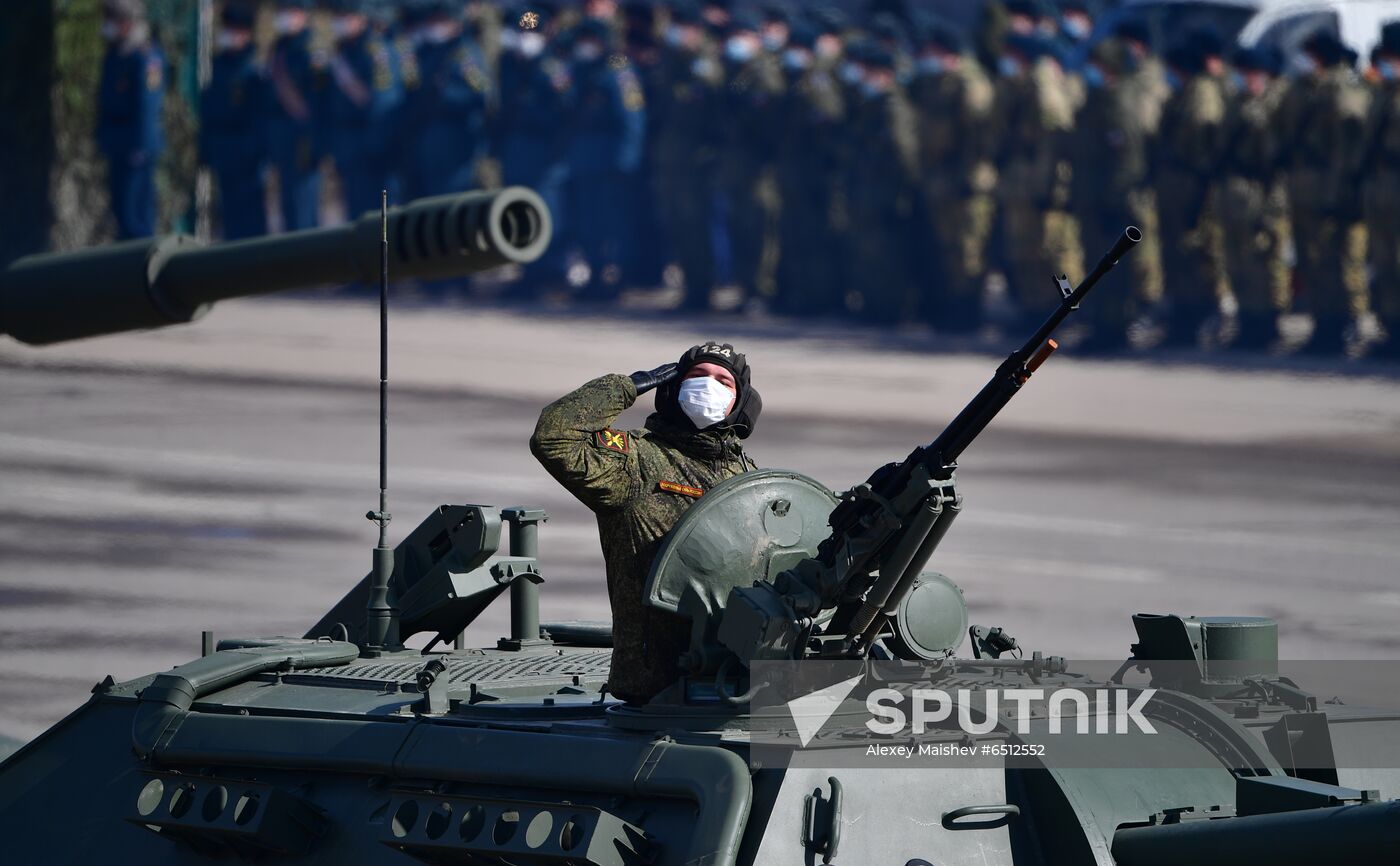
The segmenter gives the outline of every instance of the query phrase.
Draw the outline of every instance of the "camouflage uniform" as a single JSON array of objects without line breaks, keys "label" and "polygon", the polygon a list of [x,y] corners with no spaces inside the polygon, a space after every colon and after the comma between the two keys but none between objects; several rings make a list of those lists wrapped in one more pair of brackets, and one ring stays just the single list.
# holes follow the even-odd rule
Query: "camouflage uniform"
[{"label": "camouflage uniform", "polygon": [[716,280],[714,254],[711,242],[711,220],[719,145],[719,116],[723,82],[722,67],[708,46],[697,52],[667,46],[653,72],[657,78],[647,90],[656,96],[656,137],[651,156],[658,206],[677,261],[685,276],[686,293],[682,305],[689,309],[706,309]]},{"label": "camouflage uniform", "polygon": [[842,299],[839,269],[832,267],[834,191],[839,179],[841,153],[838,147],[847,110],[845,97],[829,63],[816,63],[793,78],[783,101],[780,149],[776,169],[779,198],[783,205],[779,217],[779,258],[776,275],[777,285],[776,308],[787,314],[820,315],[839,311]]},{"label": "camouflage uniform", "polygon": [[1072,173],[1067,151],[1076,108],[1063,71],[1056,62],[1043,58],[1021,76],[1002,78],[998,85],[998,129],[1002,146],[998,170],[998,196],[1005,234],[1005,257],[1012,296],[1025,304],[1035,305],[1033,299],[1050,297],[1052,275],[1066,274],[1073,283],[1083,277],[1083,255],[1078,226],[1068,210],[1069,190]]},{"label": "camouflage uniform", "polygon": [[530,441],[531,451],[553,477],[595,513],[598,521],[613,619],[613,664],[609,679],[611,693],[628,701],[646,701],[674,682],[680,674],[678,659],[689,647],[689,624],[679,616],[643,604],[647,574],[664,537],[703,491],[751,467],[732,432],[687,430],[655,413],[647,419],[645,430],[623,431],[610,429],[616,418],[637,400],[636,388],[629,376],[613,374],[597,378],[545,408]]},{"label": "camouflage uniform", "polygon": [[725,134],[720,164],[720,182],[727,199],[729,238],[732,249],[734,280],[746,290],[770,297],[774,294],[774,275],[779,255],[777,234],[780,203],[773,167],[780,136],[780,106],[785,84],[778,58],[763,51],[740,66],[731,66],[725,90],[724,122]]},{"label": "camouflage uniform", "polygon": [[1173,313],[1169,336],[1177,341],[1195,341],[1198,327],[1229,303],[1229,284],[1224,257],[1224,243],[1213,183],[1223,159],[1227,98],[1222,80],[1203,71],[1191,76],[1165,104],[1159,133],[1155,174],[1167,297]]},{"label": "camouflage uniform", "polygon": [[1163,65],[1157,57],[1145,57],[1119,84],[1120,116],[1131,141],[1124,149],[1123,158],[1136,161],[1135,179],[1127,197],[1129,209],[1143,237],[1130,258],[1130,267],[1136,283],[1134,293],[1145,308],[1160,303],[1165,292],[1160,237],[1160,222],[1155,189],[1151,183],[1150,170],[1151,150],[1160,129],[1162,111],[1170,94]]},{"label": "camouflage uniform", "polygon": [[986,273],[986,252],[995,211],[996,168],[988,157],[995,96],[993,83],[971,55],[963,55],[954,69],[917,75],[909,88],[919,124],[919,169],[931,227],[938,251],[940,296],[927,306],[935,324],[955,329],[975,323],[980,306],[979,291]]},{"label": "camouflage uniform", "polygon": [[1108,41],[1094,51],[1093,66],[1105,75],[1102,85],[1089,88],[1074,127],[1072,205],[1081,228],[1084,246],[1093,256],[1108,250],[1128,224],[1138,226],[1144,237],[1125,264],[1132,275],[1133,290],[1099,296],[1085,311],[1094,325],[1093,342],[1101,349],[1121,346],[1128,323],[1135,312],[1144,312],[1162,299],[1162,272],[1156,222],[1155,196],[1149,184],[1149,149],[1158,124],[1164,93],[1151,87],[1153,82],[1162,82],[1143,66],[1128,74],[1122,47]]},{"label": "camouflage uniform", "polygon": [[1276,335],[1276,319],[1291,306],[1291,271],[1285,258],[1287,246],[1291,243],[1286,191],[1277,173],[1278,146],[1275,116],[1287,90],[1287,82],[1276,78],[1259,93],[1240,92],[1232,101],[1228,111],[1224,176],[1220,191],[1219,208],[1232,299],[1237,308],[1242,341],[1259,344]]},{"label": "camouflage uniform", "polygon": [[865,320],[886,323],[905,321],[912,317],[918,305],[909,273],[906,241],[914,214],[917,171],[917,119],[907,97],[897,85],[890,93],[863,97],[854,110],[850,127],[852,160],[848,167],[846,198],[849,204],[852,289],[858,312]]},{"label": "camouflage uniform", "polygon": [[1363,197],[1373,270],[1375,311],[1389,334],[1392,354],[1400,344],[1400,81],[1387,81],[1377,93],[1370,119],[1360,175],[1365,178]]},{"label": "camouflage uniform", "polygon": [[1344,321],[1361,319],[1370,313],[1366,268],[1366,227],[1361,218],[1361,197],[1356,176],[1371,96],[1350,67],[1340,63],[1317,75],[1295,83],[1281,112],[1282,145],[1291,158],[1287,164],[1287,184],[1297,255],[1297,268],[1300,279],[1300,304],[1311,312],[1317,325],[1315,342],[1323,346],[1339,342]]}]

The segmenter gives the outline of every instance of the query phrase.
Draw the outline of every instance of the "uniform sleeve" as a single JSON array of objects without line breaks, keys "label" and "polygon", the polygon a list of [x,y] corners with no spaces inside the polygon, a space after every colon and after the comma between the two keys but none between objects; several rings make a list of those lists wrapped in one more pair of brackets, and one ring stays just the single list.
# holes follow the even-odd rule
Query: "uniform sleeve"
[{"label": "uniform sleeve", "polygon": [[542,412],[530,442],[531,451],[549,473],[580,501],[595,511],[620,507],[635,496],[639,475],[635,444],[628,433],[610,429],[618,416],[636,401],[636,389],[628,376],[610,374],[594,380],[547,406]]}]

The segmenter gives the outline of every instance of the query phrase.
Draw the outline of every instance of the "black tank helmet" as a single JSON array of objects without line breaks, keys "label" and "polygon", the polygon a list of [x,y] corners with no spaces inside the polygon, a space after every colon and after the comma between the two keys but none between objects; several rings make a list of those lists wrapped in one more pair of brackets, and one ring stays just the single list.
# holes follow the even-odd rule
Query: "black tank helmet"
[{"label": "black tank helmet", "polygon": [[655,402],[657,414],[678,425],[690,425],[690,421],[680,409],[678,398],[680,385],[687,373],[699,363],[712,363],[725,368],[733,374],[737,389],[736,401],[729,414],[718,427],[731,429],[738,438],[744,439],[751,435],[762,407],[762,401],[758,391],[752,386],[750,368],[744,354],[737,352],[731,344],[711,341],[693,346],[682,355],[678,362],[679,376],[657,388]]}]

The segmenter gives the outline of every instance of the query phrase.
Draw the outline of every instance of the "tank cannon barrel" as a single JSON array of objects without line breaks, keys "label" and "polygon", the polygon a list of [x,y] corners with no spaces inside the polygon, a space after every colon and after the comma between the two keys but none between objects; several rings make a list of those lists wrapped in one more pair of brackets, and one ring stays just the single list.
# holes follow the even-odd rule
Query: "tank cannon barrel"
[{"label": "tank cannon barrel", "polygon": [[[379,270],[380,214],[374,212],[344,225],[211,245],[180,235],[141,239],[72,253],[31,255],[18,260],[0,275],[0,333],[36,345],[188,322],[200,317],[218,300],[346,282],[374,282]],[[513,187],[495,191],[478,191],[421,199],[388,211],[391,274],[396,278],[436,279],[469,275],[510,263],[526,263],[539,258],[552,235],[550,213],[541,198],[528,188]]]}]

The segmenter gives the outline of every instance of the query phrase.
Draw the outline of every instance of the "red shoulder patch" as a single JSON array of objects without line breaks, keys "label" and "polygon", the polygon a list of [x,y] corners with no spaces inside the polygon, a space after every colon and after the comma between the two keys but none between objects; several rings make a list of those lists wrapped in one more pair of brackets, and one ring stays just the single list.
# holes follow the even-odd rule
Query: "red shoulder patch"
[{"label": "red shoulder patch", "polygon": [[601,447],[627,454],[630,449],[630,438],[625,431],[606,429],[597,432],[597,444]]},{"label": "red shoulder patch", "polygon": [[658,482],[658,486],[661,491],[675,493],[696,498],[703,496],[705,491],[699,488],[663,480]]}]

